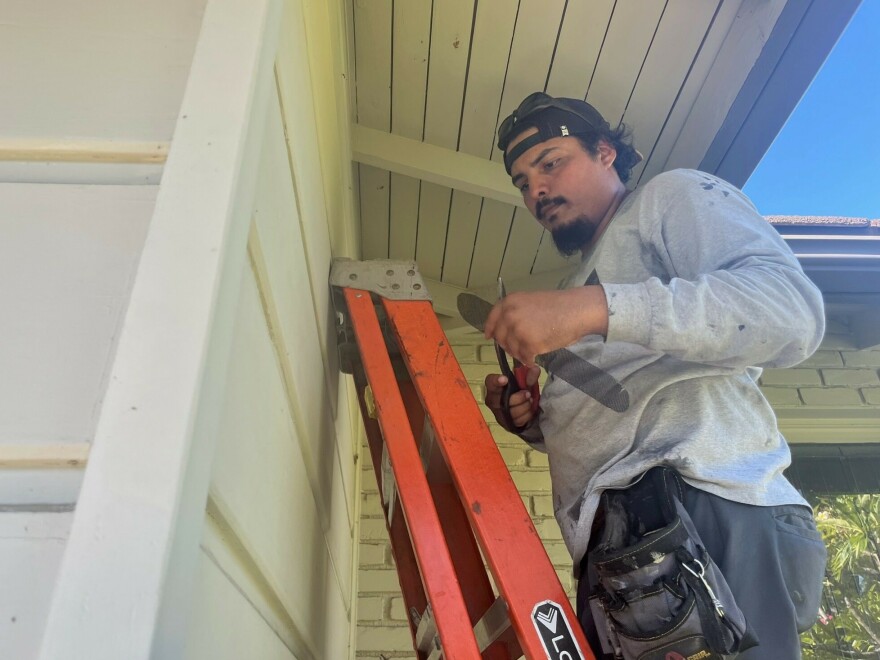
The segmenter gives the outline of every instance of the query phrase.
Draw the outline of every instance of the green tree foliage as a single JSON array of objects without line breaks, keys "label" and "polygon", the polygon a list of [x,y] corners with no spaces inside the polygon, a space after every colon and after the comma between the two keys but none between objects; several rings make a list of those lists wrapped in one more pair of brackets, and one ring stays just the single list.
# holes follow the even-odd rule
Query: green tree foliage
[{"label": "green tree foliage", "polygon": [[819,498],[815,503],[817,524],[825,539],[829,554],[823,600],[819,621],[813,628],[802,636],[803,657],[821,660],[843,658],[867,658],[880,659],[880,495],[841,495]]}]

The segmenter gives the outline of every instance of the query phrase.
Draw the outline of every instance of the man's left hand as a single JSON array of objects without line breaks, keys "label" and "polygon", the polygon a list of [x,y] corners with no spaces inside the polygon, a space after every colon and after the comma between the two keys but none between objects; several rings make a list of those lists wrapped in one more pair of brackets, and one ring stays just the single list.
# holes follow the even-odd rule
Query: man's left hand
[{"label": "man's left hand", "polygon": [[493,307],[485,326],[485,336],[498,342],[507,353],[527,365],[535,365],[535,357],[570,345],[588,334],[607,334],[608,319],[607,304],[604,291],[600,285],[587,286],[556,291],[524,292],[511,293]]}]

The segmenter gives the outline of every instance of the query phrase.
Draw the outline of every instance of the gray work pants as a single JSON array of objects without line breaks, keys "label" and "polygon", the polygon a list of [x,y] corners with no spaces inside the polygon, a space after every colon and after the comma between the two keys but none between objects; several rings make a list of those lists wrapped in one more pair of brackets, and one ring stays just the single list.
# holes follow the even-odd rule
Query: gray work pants
[{"label": "gray work pants", "polygon": [[[763,507],[740,504],[687,486],[683,503],[710,555],[724,575],[738,604],[760,644],[738,655],[741,660],[786,660],[801,658],[799,634],[816,622],[824,577],[826,550],[809,509],[798,505]],[[578,617],[597,658],[602,658],[601,649],[587,602],[589,594],[588,576],[585,569],[578,584],[577,601]]]}]

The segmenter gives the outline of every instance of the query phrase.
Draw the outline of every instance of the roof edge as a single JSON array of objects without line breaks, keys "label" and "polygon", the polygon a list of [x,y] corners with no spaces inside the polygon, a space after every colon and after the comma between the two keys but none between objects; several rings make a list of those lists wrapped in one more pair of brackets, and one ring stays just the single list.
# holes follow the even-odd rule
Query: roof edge
[{"label": "roof edge", "polygon": [[713,173],[739,187],[743,186],[757,166],[810,85],[860,5],[862,0],[811,1],[807,4],[790,0],[783,10],[769,38],[698,168]]}]

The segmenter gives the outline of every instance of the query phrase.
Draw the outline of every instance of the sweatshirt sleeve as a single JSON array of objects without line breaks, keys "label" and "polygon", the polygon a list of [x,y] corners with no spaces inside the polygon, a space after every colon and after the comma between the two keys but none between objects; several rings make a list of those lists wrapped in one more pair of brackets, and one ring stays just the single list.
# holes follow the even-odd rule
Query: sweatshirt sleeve
[{"label": "sweatshirt sleeve", "polygon": [[683,360],[728,367],[789,367],[802,361],[815,351],[824,333],[824,313],[821,293],[807,277],[789,247],[739,190],[713,177],[696,172],[680,173],[659,174],[644,197],[640,233],[653,258],[662,263],[669,277],[653,277],[637,283],[603,283],[608,303],[609,322],[607,340],[639,344]]},{"label": "sweatshirt sleeve", "polygon": [[539,417],[536,416],[529,425],[522,429],[516,431],[516,435],[526,442],[534,449],[543,453],[547,453],[547,449],[544,441],[544,437],[539,425]]}]

